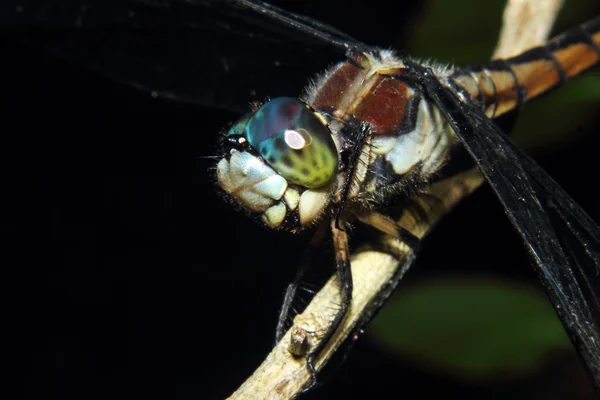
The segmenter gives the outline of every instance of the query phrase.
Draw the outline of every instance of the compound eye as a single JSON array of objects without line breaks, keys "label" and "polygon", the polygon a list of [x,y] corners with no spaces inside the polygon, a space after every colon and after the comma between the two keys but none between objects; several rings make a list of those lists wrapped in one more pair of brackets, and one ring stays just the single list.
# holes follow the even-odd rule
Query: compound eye
[{"label": "compound eye", "polygon": [[334,140],[328,128],[305,104],[294,98],[280,97],[266,103],[255,112],[249,119],[244,128],[246,138],[251,146],[282,176],[290,183],[296,184],[308,188],[315,188],[323,186],[331,181],[338,169],[338,155]]}]

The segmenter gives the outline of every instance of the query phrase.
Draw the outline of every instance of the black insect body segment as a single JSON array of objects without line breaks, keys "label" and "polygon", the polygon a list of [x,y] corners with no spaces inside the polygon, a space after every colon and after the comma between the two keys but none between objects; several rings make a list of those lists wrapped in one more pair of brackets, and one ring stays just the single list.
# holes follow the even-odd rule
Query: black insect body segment
[{"label": "black insect body segment", "polygon": [[530,49],[515,57],[503,60],[495,60],[488,64],[472,69],[459,69],[452,77],[456,82],[467,90],[472,100],[483,106],[486,115],[491,118],[495,118],[524,104],[529,101],[562,85],[569,79],[597,64],[600,59],[600,17],[566,32],[551,40],[548,44]]}]

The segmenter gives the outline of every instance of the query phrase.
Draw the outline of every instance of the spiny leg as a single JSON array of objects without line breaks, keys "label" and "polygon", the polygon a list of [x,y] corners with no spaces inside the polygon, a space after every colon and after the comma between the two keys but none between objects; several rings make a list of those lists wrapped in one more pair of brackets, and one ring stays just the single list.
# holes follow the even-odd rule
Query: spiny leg
[{"label": "spiny leg", "polygon": [[275,345],[279,342],[286,332],[286,328],[285,326],[290,314],[290,309],[295,298],[299,287],[302,281],[304,274],[310,265],[314,254],[324,238],[327,226],[327,223],[322,223],[315,232],[303,254],[301,262],[298,268],[293,282],[288,285],[280,312],[276,332],[276,336]]},{"label": "spiny leg", "polygon": [[316,359],[330,340],[344,318],[350,306],[352,298],[353,284],[349,257],[348,238],[347,233],[337,227],[338,223],[337,218],[332,218],[331,225],[336,262],[336,267],[340,288],[341,304],[328,328],[315,348],[306,357],[307,366],[311,375],[311,381],[308,387],[303,391],[308,391],[317,384],[317,372],[314,365]]},{"label": "spiny leg", "polygon": [[355,143],[353,144],[351,153],[348,162],[349,169],[345,175],[344,181],[342,186],[340,204],[335,215],[335,225],[338,230],[344,230],[344,227],[340,223],[340,219],[344,211],[344,207],[348,198],[356,170],[358,166],[363,149],[370,135],[370,125],[365,122],[360,124],[358,135]]},{"label": "spiny leg", "polygon": [[398,224],[391,218],[383,214],[374,211],[370,211],[367,213],[356,213],[355,216],[362,222],[377,229],[383,233],[384,233],[401,240],[414,251],[417,249],[420,239],[415,235]]},{"label": "spiny leg", "polygon": [[[397,285],[412,264],[415,258],[420,239],[415,235],[398,224],[391,218],[383,214],[373,211],[369,211],[364,213],[354,213],[355,217],[362,222],[377,229],[381,232],[397,239],[410,248],[408,252],[400,250],[396,245],[383,246],[380,250],[385,252],[397,258],[401,264],[389,281],[389,283],[377,296],[373,298],[373,304],[379,304],[378,308],[391,296]],[[364,314],[357,324],[354,332],[350,338],[350,343],[340,363],[344,363],[350,352],[357,341],[364,332],[363,328],[373,317],[375,313],[369,312]],[[378,242],[382,244],[388,241]]]}]

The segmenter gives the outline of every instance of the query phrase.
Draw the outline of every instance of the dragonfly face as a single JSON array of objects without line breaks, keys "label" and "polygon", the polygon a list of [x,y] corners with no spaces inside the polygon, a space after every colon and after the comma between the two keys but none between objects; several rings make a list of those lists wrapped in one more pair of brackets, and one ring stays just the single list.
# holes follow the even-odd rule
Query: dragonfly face
[{"label": "dragonfly face", "polygon": [[223,137],[225,156],[217,165],[217,174],[219,185],[242,206],[251,211],[260,213],[265,224],[273,229],[283,227],[295,231],[319,218],[326,207],[338,168],[338,153],[334,139],[327,125],[325,118],[300,101],[293,98],[277,98],[264,104],[250,115],[241,119]]}]

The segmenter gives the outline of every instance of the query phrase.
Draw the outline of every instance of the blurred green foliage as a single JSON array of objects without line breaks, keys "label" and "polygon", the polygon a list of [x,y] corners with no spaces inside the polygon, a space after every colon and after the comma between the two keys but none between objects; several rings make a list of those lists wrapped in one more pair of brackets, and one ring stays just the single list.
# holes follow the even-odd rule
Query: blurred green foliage
[{"label": "blurred green foliage", "polygon": [[570,343],[558,319],[543,293],[530,287],[492,278],[454,277],[433,279],[401,289],[370,325],[369,334],[380,345],[391,351],[433,370],[461,378],[474,379],[530,373],[549,350],[570,349]]}]

